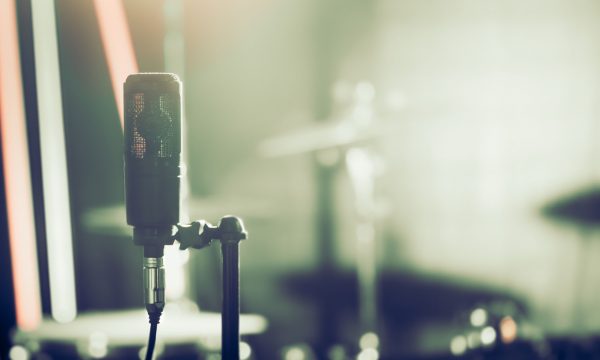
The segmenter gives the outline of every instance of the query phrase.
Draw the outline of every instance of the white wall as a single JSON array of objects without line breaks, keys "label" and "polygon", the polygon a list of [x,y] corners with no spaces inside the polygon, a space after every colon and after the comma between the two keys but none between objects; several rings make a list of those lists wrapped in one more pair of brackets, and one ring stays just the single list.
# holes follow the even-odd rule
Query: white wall
[{"label": "white wall", "polygon": [[[395,206],[389,220],[402,244],[389,266],[411,266],[421,271],[447,274],[483,282],[524,295],[533,305],[535,320],[551,331],[600,329],[600,291],[596,290],[600,285],[600,237],[592,233],[589,247],[584,250],[582,236],[577,230],[554,224],[540,215],[540,208],[560,196],[597,182],[600,168],[600,110],[600,3],[592,1],[387,1],[378,2],[371,56],[373,81],[382,96],[392,91],[401,91],[406,100],[406,107],[381,143],[389,168],[382,194]],[[587,256],[589,265],[582,279],[582,295],[576,295],[577,265]],[[580,307],[586,318],[579,324],[575,317],[575,307]]]}]

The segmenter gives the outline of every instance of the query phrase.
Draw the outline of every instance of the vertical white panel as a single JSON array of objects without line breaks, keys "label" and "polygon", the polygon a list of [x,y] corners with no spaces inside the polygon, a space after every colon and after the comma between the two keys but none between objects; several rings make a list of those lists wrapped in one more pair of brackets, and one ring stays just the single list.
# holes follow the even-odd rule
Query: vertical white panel
[{"label": "vertical white panel", "polygon": [[60,75],[55,8],[53,0],[32,0],[32,12],[39,121],[42,171],[49,273],[52,316],[56,321],[65,322],[73,320],[76,315],[76,304],[72,241],[70,205],[61,91]]}]

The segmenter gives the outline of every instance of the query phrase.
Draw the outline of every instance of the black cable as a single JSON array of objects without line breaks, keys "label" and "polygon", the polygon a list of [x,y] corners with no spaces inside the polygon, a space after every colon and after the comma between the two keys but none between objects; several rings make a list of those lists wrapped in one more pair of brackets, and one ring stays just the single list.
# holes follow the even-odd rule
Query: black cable
[{"label": "black cable", "polygon": [[148,343],[147,345],[146,360],[152,360],[154,350],[156,341],[157,327],[160,320],[161,312],[153,312],[149,314],[150,329]]}]

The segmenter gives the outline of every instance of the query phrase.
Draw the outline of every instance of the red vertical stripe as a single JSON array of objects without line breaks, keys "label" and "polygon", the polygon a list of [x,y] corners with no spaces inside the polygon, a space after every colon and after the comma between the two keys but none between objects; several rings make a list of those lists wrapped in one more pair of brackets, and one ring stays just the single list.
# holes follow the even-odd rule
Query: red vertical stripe
[{"label": "red vertical stripe", "polygon": [[0,0],[0,131],[2,139],[3,164],[10,248],[12,263],[17,325],[22,329],[29,330],[38,326],[41,320],[41,311],[33,207],[26,126],[23,97],[15,0]]},{"label": "red vertical stripe", "polygon": [[123,84],[129,74],[138,73],[138,67],[124,9],[121,0],[94,0],[95,7],[99,24],[100,32],[106,58],[110,74],[113,91],[118,109],[122,128],[124,119],[123,108]]}]

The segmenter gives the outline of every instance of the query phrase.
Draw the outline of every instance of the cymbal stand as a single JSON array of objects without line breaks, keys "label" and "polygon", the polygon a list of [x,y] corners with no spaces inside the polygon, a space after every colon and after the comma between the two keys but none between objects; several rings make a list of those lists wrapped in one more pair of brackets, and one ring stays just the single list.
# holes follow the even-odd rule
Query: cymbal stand
[{"label": "cymbal stand", "polygon": [[348,176],[354,190],[356,215],[357,215],[356,228],[356,267],[358,284],[360,324],[363,332],[362,336],[369,334],[365,341],[361,341],[361,347],[377,349],[378,339],[372,340],[376,336],[377,326],[377,267],[376,244],[376,208],[374,191],[377,172],[375,155],[364,148],[354,147],[346,151],[345,159]]},{"label": "cymbal stand", "polygon": [[[375,185],[380,169],[378,169],[378,156],[365,145],[357,145],[346,148],[344,152],[346,171],[354,192],[355,207],[357,219],[355,227],[356,272],[358,283],[360,328],[362,334],[359,342],[361,351],[378,351],[379,341],[377,333],[377,278],[376,225],[377,209],[375,195]],[[355,98],[351,114],[347,121],[353,124],[356,129],[367,130],[375,125],[375,116],[374,105],[375,91],[370,83],[358,83],[355,88]]]},{"label": "cymbal stand", "polygon": [[218,226],[213,226],[204,220],[194,221],[190,224],[177,225],[178,232],[172,238],[179,241],[181,251],[188,248],[201,249],[210,245],[213,240],[220,240],[223,259],[222,286],[223,290],[222,301],[222,333],[221,360],[239,360],[239,345],[240,341],[239,328],[239,242],[247,238],[247,234],[240,219],[233,216],[226,216],[220,219]]}]

